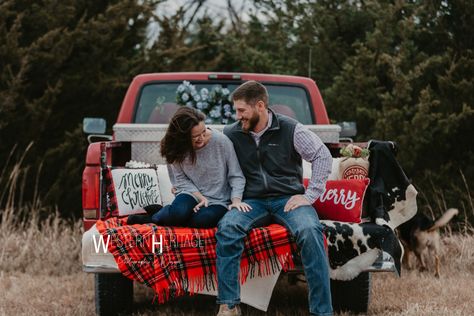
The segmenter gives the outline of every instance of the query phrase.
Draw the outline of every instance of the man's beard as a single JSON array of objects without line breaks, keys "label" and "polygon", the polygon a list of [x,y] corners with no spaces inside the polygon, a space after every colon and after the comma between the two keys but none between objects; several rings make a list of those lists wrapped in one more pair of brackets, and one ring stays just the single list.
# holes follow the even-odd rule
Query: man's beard
[{"label": "man's beard", "polygon": [[242,123],[242,129],[246,132],[253,131],[255,127],[258,123],[260,118],[257,112],[255,111],[252,116],[247,120],[248,126],[249,127],[244,127]]}]

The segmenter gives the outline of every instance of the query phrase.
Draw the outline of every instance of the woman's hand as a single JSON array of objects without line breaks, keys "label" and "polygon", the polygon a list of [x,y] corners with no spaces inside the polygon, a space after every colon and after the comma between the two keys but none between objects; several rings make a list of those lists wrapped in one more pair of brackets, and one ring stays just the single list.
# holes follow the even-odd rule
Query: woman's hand
[{"label": "woman's hand", "polygon": [[228,208],[230,210],[233,208],[235,208],[242,212],[249,212],[252,208],[251,206],[244,202],[240,202],[242,201],[238,198],[232,198],[232,204],[229,205]]},{"label": "woman's hand", "polygon": [[202,196],[201,195],[200,201],[193,209],[194,212],[197,212],[200,208],[204,206],[204,207],[208,207],[209,203],[206,197]]}]

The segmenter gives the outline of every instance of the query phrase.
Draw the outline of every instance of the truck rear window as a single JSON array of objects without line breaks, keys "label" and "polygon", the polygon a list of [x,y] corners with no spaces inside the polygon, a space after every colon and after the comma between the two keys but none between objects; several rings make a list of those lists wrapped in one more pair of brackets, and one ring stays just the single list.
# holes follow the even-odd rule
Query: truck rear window
[{"label": "truck rear window", "polygon": [[[239,83],[219,82],[212,82],[191,82],[155,83],[144,86],[141,91],[136,109],[134,123],[159,123],[166,124],[175,112],[179,106],[192,106],[198,108],[204,112],[207,116],[207,124],[226,124],[235,121],[235,117],[230,98],[230,94],[239,86]],[[303,87],[287,85],[266,83],[270,98],[269,102],[271,107],[274,111],[294,118],[303,124],[314,124],[309,101],[309,95]]]}]

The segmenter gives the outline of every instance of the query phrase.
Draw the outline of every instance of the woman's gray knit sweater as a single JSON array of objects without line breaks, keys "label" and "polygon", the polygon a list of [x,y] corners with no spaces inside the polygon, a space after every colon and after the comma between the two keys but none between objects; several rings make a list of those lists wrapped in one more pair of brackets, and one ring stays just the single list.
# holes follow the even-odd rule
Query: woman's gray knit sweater
[{"label": "woman's gray knit sweater", "polygon": [[225,135],[218,131],[210,129],[212,134],[210,139],[205,147],[196,150],[196,161],[193,165],[189,156],[181,163],[175,163],[171,165],[172,174],[170,174],[171,182],[177,188],[177,193],[186,193],[191,194],[198,191],[209,200],[209,205],[216,204],[227,206],[234,197],[242,199],[243,192],[245,187],[245,178],[242,172],[232,143]]}]

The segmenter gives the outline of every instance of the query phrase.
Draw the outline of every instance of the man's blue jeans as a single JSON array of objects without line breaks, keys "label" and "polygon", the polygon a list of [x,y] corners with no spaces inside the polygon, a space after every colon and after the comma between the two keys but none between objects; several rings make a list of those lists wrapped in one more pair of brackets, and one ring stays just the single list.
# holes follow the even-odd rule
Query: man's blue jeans
[{"label": "man's blue jeans", "polygon": [[234,208],[226,213],[218,224],[218,230],[216,234],[217,242],[217,267],[218,289],[217,304],[223,304],[234,305],[240,303],[240,284],[238,279],[241,255],[244,248],[244,239],[251,228],[267,225],[273,221],[284,226],[296,237],[296,241],[301,253],[301,257],[309,289],[309,296],[310,314],[315,315],[332,315],[332,307],[327,255],[324,248],[323,233],[323,228],[313,207],[309,206],[303,206],[288,212],[284,212],[284,207],[290,196],[272,198],[244,200],[253,208],[250,212],[242,212]]}]

